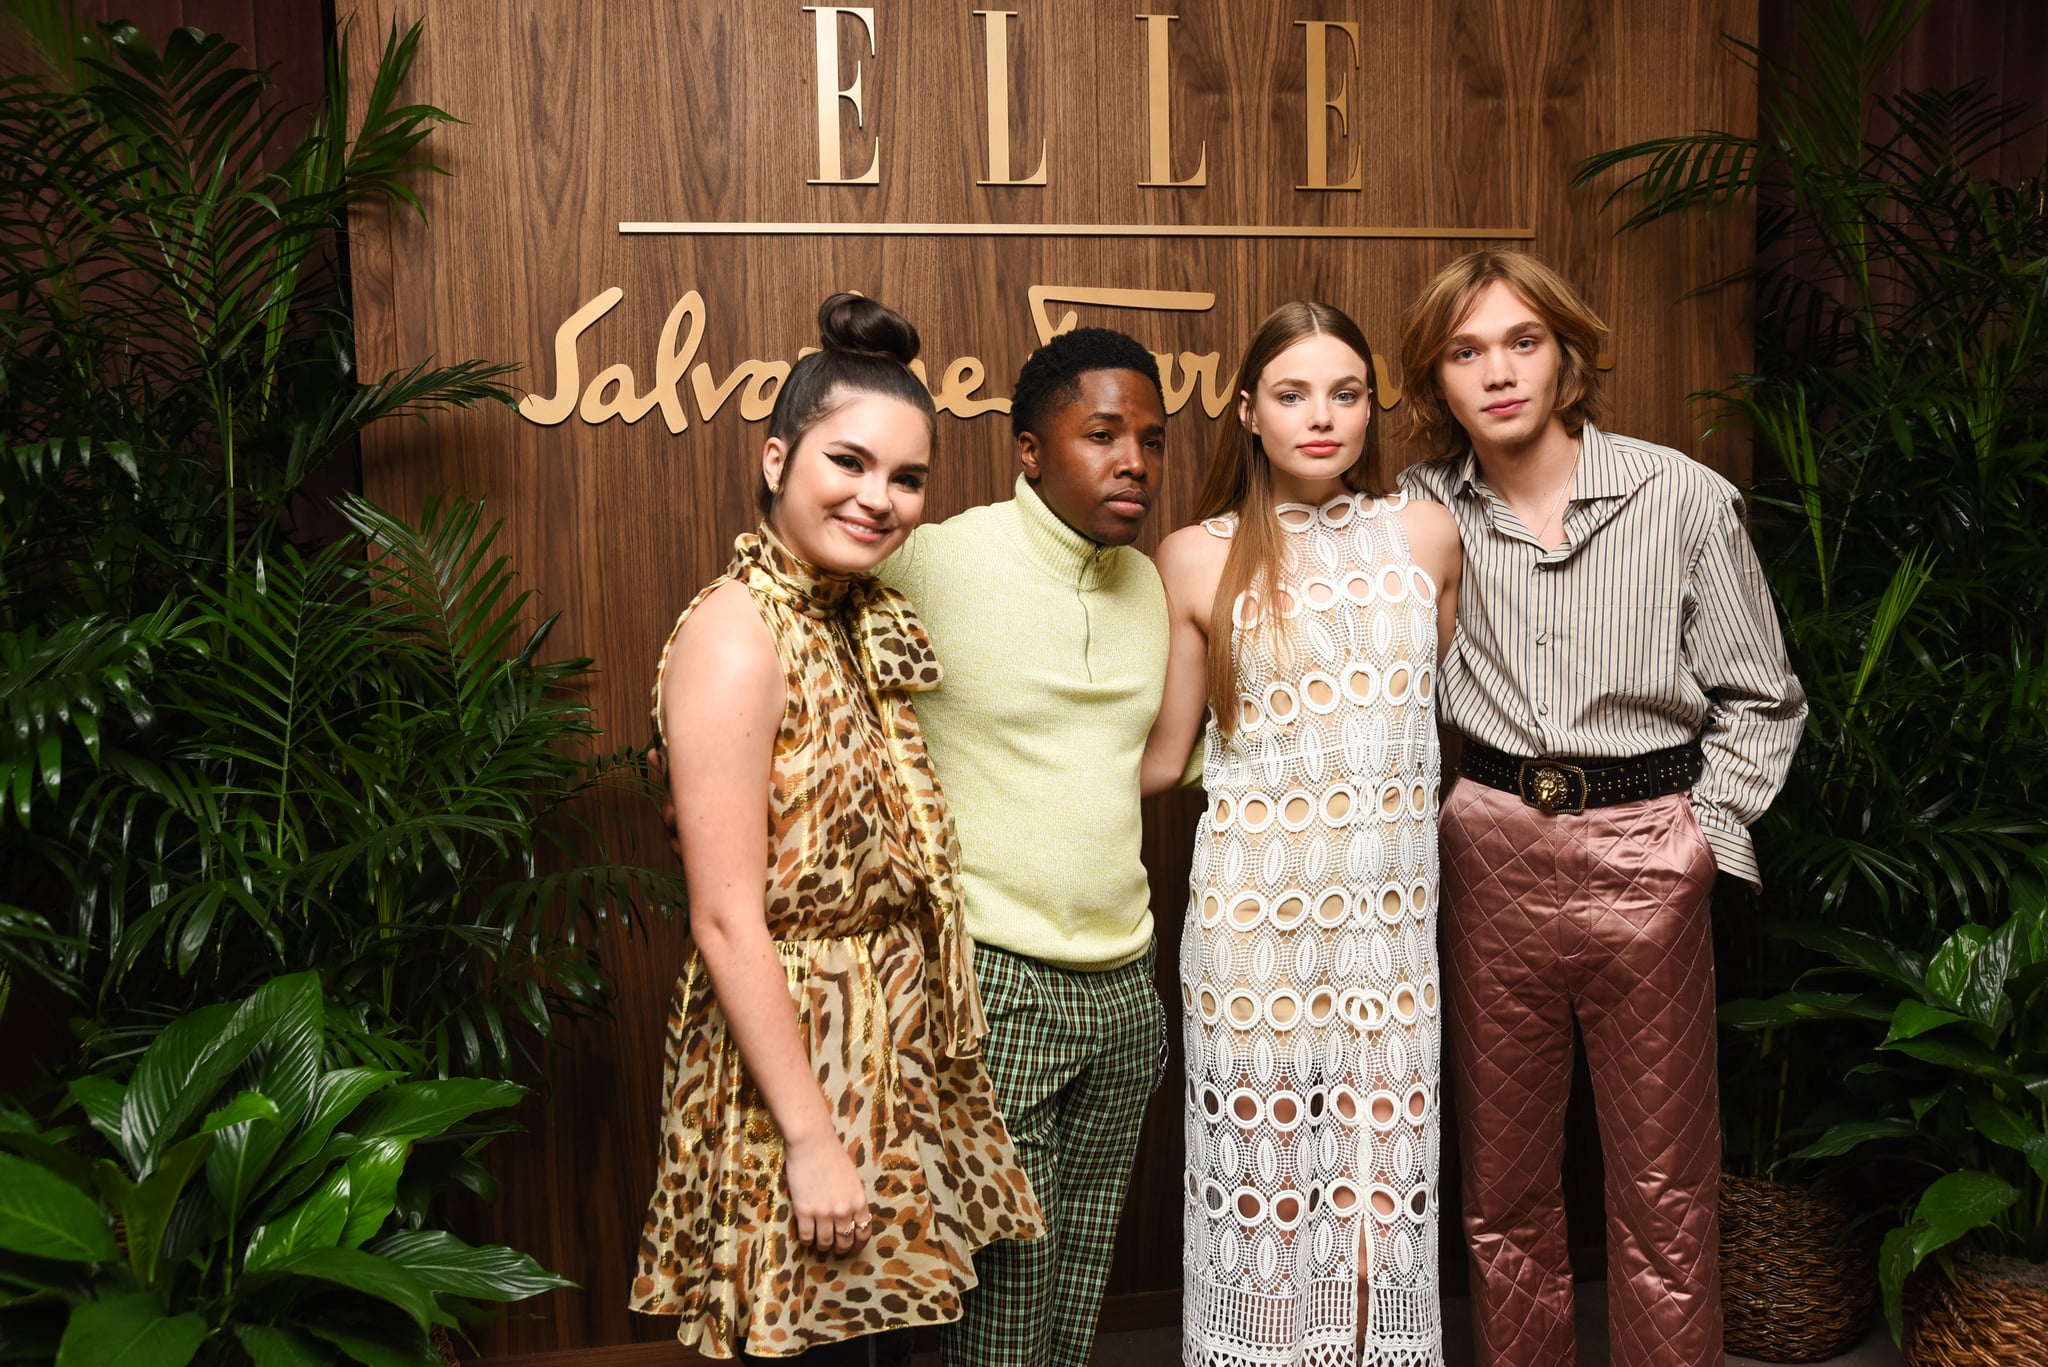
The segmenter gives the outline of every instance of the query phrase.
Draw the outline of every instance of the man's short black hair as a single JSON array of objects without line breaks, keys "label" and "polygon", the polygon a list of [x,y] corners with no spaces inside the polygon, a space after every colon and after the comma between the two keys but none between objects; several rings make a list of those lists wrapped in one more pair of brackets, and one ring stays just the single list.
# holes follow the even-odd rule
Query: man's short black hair
[{"label": "man's short black hair", "polygon": [[1080,328],[1060,335],[1034,352],[1021,367],[1014,389],[1011,413],[1013,437],[1028,431],[1043,437],[1039,424],[1046,411],[1075,401],[1079,396],[1081,374],[1103,370],[1132,370],[1146,377],[1160,393],[1162,412],[1166,403],[1155,357],[1134,339],[1118,331],[1101,328]]}]

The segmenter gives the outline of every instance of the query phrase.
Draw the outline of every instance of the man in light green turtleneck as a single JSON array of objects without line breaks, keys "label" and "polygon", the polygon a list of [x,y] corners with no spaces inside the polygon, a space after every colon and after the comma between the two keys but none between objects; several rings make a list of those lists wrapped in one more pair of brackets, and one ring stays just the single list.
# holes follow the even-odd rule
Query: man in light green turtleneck
[{"label": "man in light green turtleneck", "polygon": [[1161,699],[1169,640],[1164,589],[1150,560],[1132,547],[1163,479],[1164,403],[1154,357],[1124,334],[1087,328],[1058,337],[1027,359],[1016,385],[1011,420],[1022,471],[1014,498],[917,530],[881,573],[913,601],[945,671],[943,685],[916,702],[922,730],[958,827],[966,917],[989,1031],[981,1050],[1013,1139],[1047,1218],[1043,1239],[992,1245],[974,1256],[980,1284],[944,1341],[948,1367],[1080,1367],[1086,1363],[1143,1113],[1163,1059],[1164,1013],[1153,984],[1153,926],[1141,846],[1139,762]]}]

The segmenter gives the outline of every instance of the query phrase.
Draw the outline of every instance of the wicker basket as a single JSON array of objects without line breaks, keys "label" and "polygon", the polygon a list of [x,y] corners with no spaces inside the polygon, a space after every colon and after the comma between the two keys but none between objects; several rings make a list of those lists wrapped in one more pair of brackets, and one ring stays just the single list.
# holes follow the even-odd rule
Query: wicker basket
[{"label": "wicker basket", "polygon": [[1863,1340],[1878,1303],[1875,1251],[1868,1240],[1850,1229],[1852,1211],[1839,1199],[1801,1187],[1723,1173],[1720,1194],[1721,1237],[1720,1264],[1726,1351],[1774,1363],[1812,1362],[1838,1356]]},{"label": "wicker basket", "polygon": [[1957,1279],[1953,1282],[1936,1271],[1927,1276],[1906,1332],[1905,1358],[1912,1367],[2043,1367],[2048,1364],[2048,1266],[1998,1258],[1962,1255],[1956,1259]]}]

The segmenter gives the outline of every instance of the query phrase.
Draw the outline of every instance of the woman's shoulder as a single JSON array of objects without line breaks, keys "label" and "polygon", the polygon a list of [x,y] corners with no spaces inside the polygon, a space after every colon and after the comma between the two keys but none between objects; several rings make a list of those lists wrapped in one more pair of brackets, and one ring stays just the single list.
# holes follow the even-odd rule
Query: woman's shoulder
[{"label": "woman's shoulder", "polygon": [[1206,522],[1197,522],[1171,533],[1162,540],[1156,558],[1157,566],[1171,602],[1192,605],[1205,602],[1212,597],[1228,556],[1231,543],[1211,533]]},{"label": "woman's shoulder", "polygon": [[1408,499],[1398,512],[1410,560],[1420,566],[1440,583],[1447,584],[1457,576],[1462,558],[1462,547],[1455,519],[1442,505],[1423,499]]},{"label": "woman's shoulder", "polygon": [[1387,506],[1398,513],[1412,542],[1419,534],[1437,539],[1448,538],[1455,542],[1458,535],[1455,520],[1449,510],[1442,505],[1427,499],[1410,497],[1404,493],[1385,500]]},{"label": "woman's shoulder", "polygon": [[[1178,570],[1222,564],[1228,555],[1231,534],[1235,526],[1235,517],[1206,519],[1185,526],[1163,537],[1156,558],[1162,574],[1169,576]],[[1220,532],[1215,525],[1220,523],[1225,524]]]},{"label": "woman's shoulder", "polygon": [[709,584],[679,616],[658,659],[650,704],[658,741],[667,744],[665,718],[672,699],[683,697],[681,690],[696,698],[725,697],[741,711],[781,706],[785,676],[775,635],[746,586],[728,577]]},{"label": "woman's shoulder", "polygon": [[723,578],[706,587],[678,619],[664,658],[664,669],[676,659],[687,659],[694,673],[709,673],[714,680],[736,684],[771,676],[780,680],[781,670],[775,633],[749,588],[735,579]]}]

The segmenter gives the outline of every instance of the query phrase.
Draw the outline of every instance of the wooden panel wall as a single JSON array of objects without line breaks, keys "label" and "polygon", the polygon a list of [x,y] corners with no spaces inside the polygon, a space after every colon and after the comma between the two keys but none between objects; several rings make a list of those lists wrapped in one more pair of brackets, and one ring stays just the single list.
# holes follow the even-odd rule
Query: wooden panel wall
[{"label": "wooden panel wall", "polygon": [[[575,348],[582,386],[622,362],[637,396],[655,388],[664,318],[694,290],[708,397],[746,360],[788,360],[811,341],[816,301],[852,287],[901,307],[922,329],[934,382],[962,356],[981,363],[973,400],[999,399],[1040,335],[1030,294],[1050,289],[1046,315],[1122,327],[1176,360],[1217,355],[1225,368],[1264,312],[1288,298],[1318,297],[1350,310],[1387,354],[1400,308],[1435,268],[1476,243],[1432,233],[1511,230],[1574,277],[1614,327],[1615,427],[1685,447],[1739,477],[1747,455],[1730,440],[1703,448],[1685,398],[1748,360],[1740,297],[1688,292],[1743,265],[1751,244],[1746,221],[1666,226],[1622,238],[1567,181],[1585,154],[1637,138],[1700,127],[1753,128],[1754,92],[1718,35],[1756,36],[1756,0],[1644,5],[1627,0],[1119,0],[873,0],[873,38],[849,16],[837,22],[842,86],[859,63],[864,118],[837,102],[844,170],[857,175],[879,154],[876,184],[821,185],[812,15],[796,0],[608,0],[601,6],[561,0],[357,0],[352,11],[369,36],[423,17],[427,34],[405,98],[441,104],[467,122],[435,133],[435,154],[455,175],[421,185],[431,222],[361,223],[353,250],[361,364],[371,374],[424,357],[511,359],[543,400],[560,388],[556,328],[609,288],[622,294]],[[444,487],[485,495],[526,582],[561,619],[551,645],[601,662],[593,695],[612,744],[642,740],[651,660],[674,614],[725,561],[733,534],[747,527],[758,444],[745,380],[712,414],[690,378],[677,384],[678,434],[659,404],[639,419],[540,425],[506,409],[388,427],[365,442],[365,484],[372,498],[410,510]],[[578,1032],[528,1134],[495,1150],[505,1189],[489,1229],[584,1284],[497,1332],[496,1353],[585,1348],[666,1336],[621,1309],[653,1163],[662,1016],[683,948],[679,933],[662,927],[614,950],[617,1020]],[[1179,1274],[1179,1092],[1157,1095],[1118,1252],[1110,1314],[1169,1313]],[[1421,235],[1368,237],[627,235],[624,221],[1091,224],[1403,230]],[[931,516],[1007,495],[1014,469],[1003,412],[941,418]],[[1333,179],[1359,168],[1360,190],[1307,190],[1307,20],[1355,23],[1360,41],[1328,38],[1331,97],[1342,83],[1348,117],[1323,114]],[[1043,187],[989,187],[983,24],[976,7],[1015,9],[1008,31],[1012,175],[1047,168]],[[1170,979],[1194,815],[1184,798],[1147,811],[1147,855]],[[1169,483],[1143,545],[1184,521],[1216,430],[1197,385],[1170,421]],[[1206,156],[1206,186],[1149,189],[1147,26],[1136,13],[1170,14],[1171,179],[1187,180]],[[1198,295],[1135,308],[1085,297],[1106,289]],[[600,385],[593,413],[622,393]]]}]

